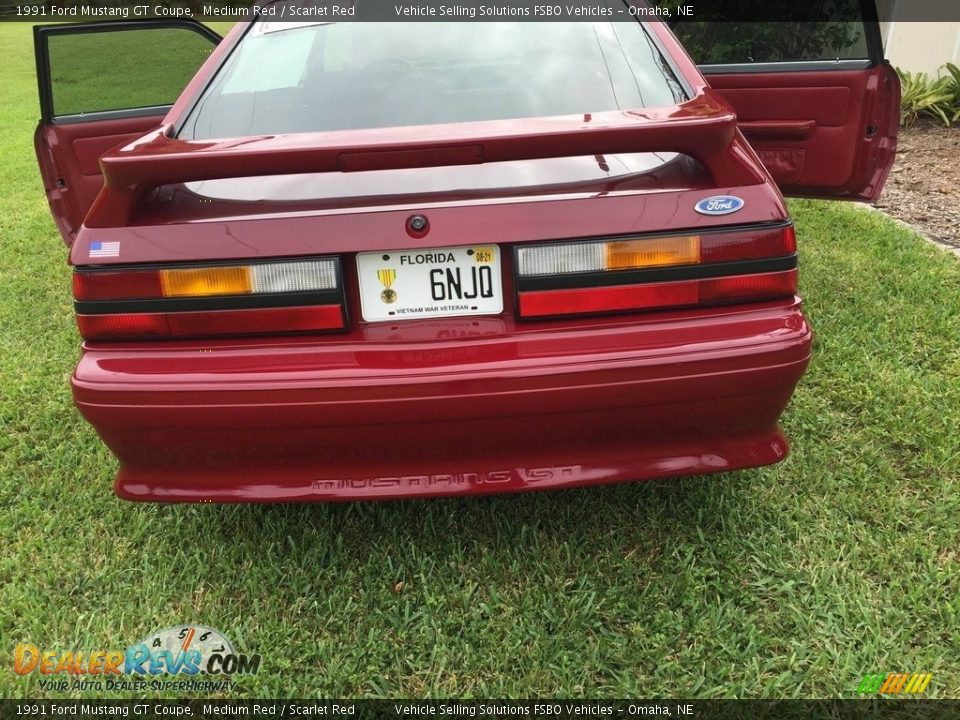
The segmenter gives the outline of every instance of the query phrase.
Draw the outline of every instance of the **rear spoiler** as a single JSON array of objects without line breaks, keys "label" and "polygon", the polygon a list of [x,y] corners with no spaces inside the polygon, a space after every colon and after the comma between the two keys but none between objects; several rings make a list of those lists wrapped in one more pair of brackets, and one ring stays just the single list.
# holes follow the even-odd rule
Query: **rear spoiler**
[{"label": "rear spoiler", "polygon": [[691,100],[673,108],[600,113],[574,116],[476,122],[456,124],[238,138],[208,141],[181,140],[169,136],[170,126],[165,126],[124,147],[108,152],[100,160],[105,186],[84,222],[87,227],[115,227],[129,224],[139,201],[151,190],[164,185],[241,177],[402,169],[607,154],[646,152],[675,152],[693,157],[705,167],[718,187],[753,185],[765,179],[749,160],[749,149],[737,135],[736,114],[709,88]]}]

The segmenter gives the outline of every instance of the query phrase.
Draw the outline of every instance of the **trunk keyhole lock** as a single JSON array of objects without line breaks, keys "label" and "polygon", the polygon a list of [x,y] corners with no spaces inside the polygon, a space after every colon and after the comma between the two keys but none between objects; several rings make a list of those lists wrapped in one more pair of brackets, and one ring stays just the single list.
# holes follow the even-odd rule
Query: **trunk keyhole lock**
[{"label": "trunk keyhole lock", "polygon": [[406,225],[407,233],[413,237],[417,238],[424,237],[429,231],[429,222],[426,216],[422,215],[412,215],[407,220]]}]

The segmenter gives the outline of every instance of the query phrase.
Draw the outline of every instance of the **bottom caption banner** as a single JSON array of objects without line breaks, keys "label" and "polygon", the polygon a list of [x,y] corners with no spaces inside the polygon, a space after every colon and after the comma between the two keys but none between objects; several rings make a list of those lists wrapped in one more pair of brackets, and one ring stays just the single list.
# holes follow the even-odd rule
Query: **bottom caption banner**
[{"label": "bottom caption banner", "polygon": [[848,720],[899,720],[903,718],[960,718],[960,700],[905,700],[884,698],[867,700],[631,700],[602,701],[536,700],[407,701],[368,700],[356,701],[249,700],[241,701],[207,700],[73,700],[57,701],[5,700],[0,703],[0,719],[133,717],[138,718],[211,718],[238,717],[271,718],[540,718],[563,720],[570,718],[613,718],[670,717],[684,720],[691,718],[789,718]]}]

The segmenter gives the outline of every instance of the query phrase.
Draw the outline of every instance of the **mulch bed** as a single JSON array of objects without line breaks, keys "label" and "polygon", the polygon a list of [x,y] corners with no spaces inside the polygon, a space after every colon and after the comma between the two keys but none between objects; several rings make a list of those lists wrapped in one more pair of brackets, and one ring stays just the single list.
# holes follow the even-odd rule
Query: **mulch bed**
[{"label": "mulch bed", "polygon": [[922,232],[948,245],[960,248],[960,127],[949,128],[927,121],[919,121],[915,126],[900,132],[896,162],[877,206],[890,215],[918,227]]}]

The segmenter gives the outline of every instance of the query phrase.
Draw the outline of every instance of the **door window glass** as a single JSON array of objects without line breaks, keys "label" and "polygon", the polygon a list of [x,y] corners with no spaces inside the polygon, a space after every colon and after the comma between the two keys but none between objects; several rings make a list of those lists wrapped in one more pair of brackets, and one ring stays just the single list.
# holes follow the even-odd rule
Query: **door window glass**
[{"label": "door window glass", "polygon": [[172,105],[215,46],[211,39],[187,28],[138,28],[134,29],[62,34],[52,34],[47,38],[54,117],[111,111]]}]

